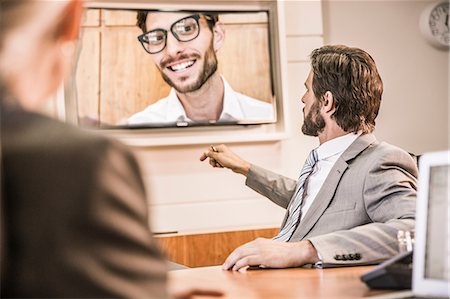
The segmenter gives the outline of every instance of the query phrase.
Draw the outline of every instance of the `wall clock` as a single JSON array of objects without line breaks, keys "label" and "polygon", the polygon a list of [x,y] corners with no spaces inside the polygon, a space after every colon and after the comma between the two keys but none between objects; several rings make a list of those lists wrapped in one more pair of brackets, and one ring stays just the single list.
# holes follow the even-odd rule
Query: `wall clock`
[{"label": "wall clock", "polygon": [[450,42],[449,5],[449,1],[440,1],[432,4],[425,8],[421,15],[420,24],[420,28],[422,33],[428,42],[436,48],[445,49],[449,50]]}]

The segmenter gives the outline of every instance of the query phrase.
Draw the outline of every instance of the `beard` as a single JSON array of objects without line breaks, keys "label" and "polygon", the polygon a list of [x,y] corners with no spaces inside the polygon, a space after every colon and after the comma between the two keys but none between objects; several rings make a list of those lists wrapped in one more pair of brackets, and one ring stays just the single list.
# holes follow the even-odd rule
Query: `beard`
[{"label": "beard", "polygon": [[[160,71],[163,78],[166,83],[180,93],[186,93],[193,92],[201,88],[208,80],[217,70],[218,66],[217,57],[213,45],[213,41],[211,41],[210,45],[204,56],[204,60],[205,60],[203,68],[200,73],[196,81],[189,85],[185,85],[175,84],[166,74],[162,72],[166,65],[173,61],[175,59],[169,59],[161,63],[161,67]],[[197,59],[201,58],[197,53],[192,55],[182,55],[176,58],[179,59],[187,59],[192,58]],[[188,79],[187,77],[181,80],[182,82]]]},{"label": "beard", "polygon": [[305,135],[317,137],[320,132],[322,132],[325,127],[325,122],[324,118],[320,115],[320,108],[319,101],[316,100],[312,106],[311,109],[307,115],[305,116],[303,125],[302,126],[302,131]]}]

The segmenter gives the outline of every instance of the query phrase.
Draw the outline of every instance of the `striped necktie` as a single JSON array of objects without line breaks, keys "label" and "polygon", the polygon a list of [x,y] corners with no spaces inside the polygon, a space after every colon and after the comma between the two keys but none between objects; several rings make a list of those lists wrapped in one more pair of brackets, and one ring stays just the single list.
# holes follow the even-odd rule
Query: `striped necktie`
[{"label": "striped necktie", "polygon": [[306,196],[307,180],[310,174],[311,174],[318,159],[317,151],[314,148],[310,153],[304,165],[298,180],[295,192],[291,200],[293,201],[288,211],[288,217],[283,228],[280,231],[278,235],[273,238],[274,240],[285,241],[289,241],[293,233],[298,226],[301,216],[301,211],[305,196]]}]

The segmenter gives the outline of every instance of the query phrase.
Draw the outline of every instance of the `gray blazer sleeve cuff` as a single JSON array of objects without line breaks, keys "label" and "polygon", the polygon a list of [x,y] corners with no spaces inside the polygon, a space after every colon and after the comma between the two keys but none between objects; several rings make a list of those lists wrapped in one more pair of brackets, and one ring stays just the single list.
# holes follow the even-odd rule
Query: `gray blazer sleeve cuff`
[{"label": "gray blazer sleeve cuff", "polygon": [[386,259],[378,259],[374,257],[368,257],[371,255],[368,251],[364,252],[360,252],[358,249],[334,250],[330,249],[329,246],[325,240],[320,238],[310,238],[309,240],[313,245],[315,247],[320,258],[321,259],[319,263],[316,263],[315,267],[320,268],[326,268],[347,266],[370,265],[378,264]]},{"label": "gray blazer sleeve cuff", "polygon": [[414,228],[414,219],[394,219],[385,223],[372,223],[351,229],[347,231],[341,231],[328,234],[315,236],[308,238],[320,255],[325,268],[328,267],[350,265],[366,265],[377,264],[392,257],[398,253],[398,246],[396,237],[391,237],[388,235],[394,235],[399,229],[406,230],[410,230]]}]

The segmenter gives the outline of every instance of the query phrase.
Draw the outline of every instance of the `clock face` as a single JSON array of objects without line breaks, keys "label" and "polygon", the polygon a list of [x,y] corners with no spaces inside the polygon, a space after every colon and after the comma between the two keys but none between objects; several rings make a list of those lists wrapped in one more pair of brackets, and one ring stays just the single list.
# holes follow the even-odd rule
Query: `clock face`
[{"label": "clock face", "polygon": [[450,46],[449,11],[449,2],[442,2],[434,7],[431,11],[428,22],[429,28],[432,34],[436,41],[445,46]]}]

